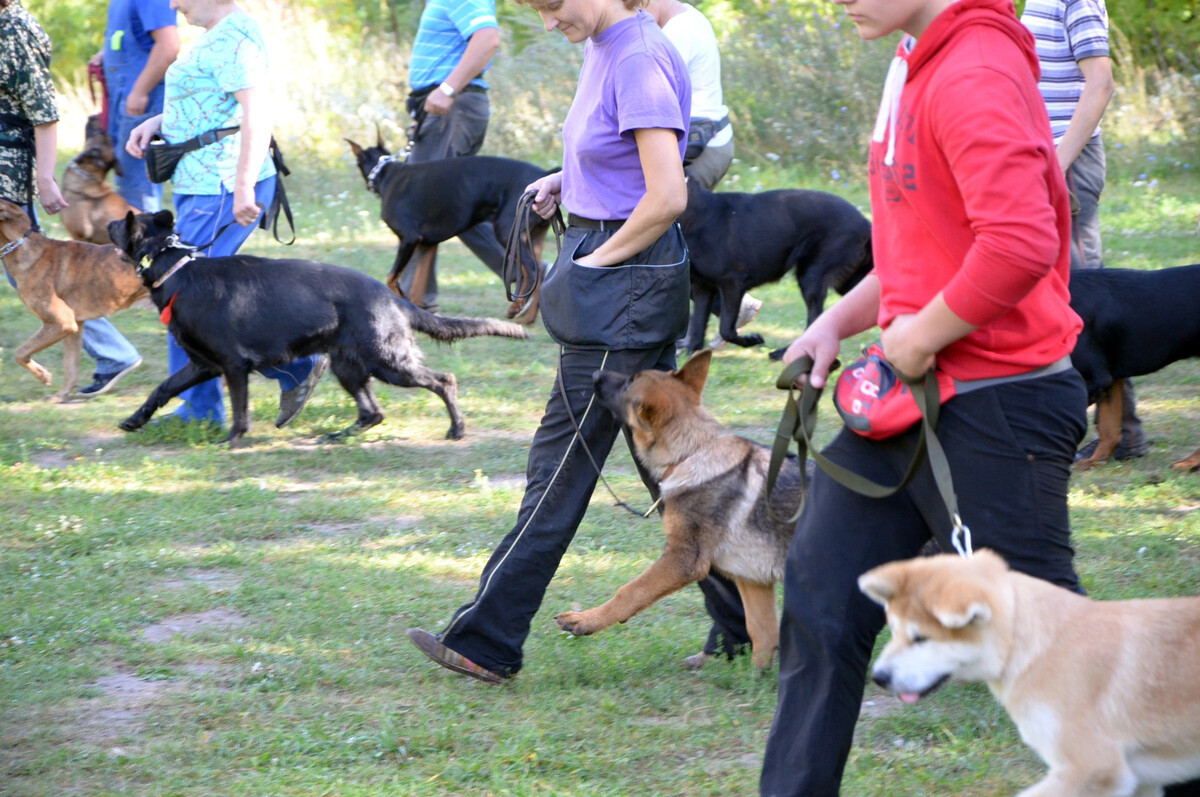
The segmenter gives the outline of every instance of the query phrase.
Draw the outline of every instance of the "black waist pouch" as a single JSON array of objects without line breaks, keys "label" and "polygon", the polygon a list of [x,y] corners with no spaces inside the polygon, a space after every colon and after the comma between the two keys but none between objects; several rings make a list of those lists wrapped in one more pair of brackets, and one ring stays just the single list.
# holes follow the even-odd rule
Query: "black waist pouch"
[{"label": "black waist pouch", "polygon": [[690,287],[688,252],[679,224],[673,224],[654,244],[618,265],[602,267],[578,265],[577,260],[594,250],[612,234],[578,227],[569,227],[558,260],[548,271],[541,288],[540,309],[544,326],[557,343],[578,348],[628,350],[655,348],[676,340],[686,331],[689,313]]},{"label": "black waist pouch", "polygon": [[164,183],[170,180],[180,161],[184,155],[220,140],[239,131],[239,126],[209,130],[179,144],[171,144],[159,135],[155,135],[151,140],[144,157],[149,179],[155,183]]}]

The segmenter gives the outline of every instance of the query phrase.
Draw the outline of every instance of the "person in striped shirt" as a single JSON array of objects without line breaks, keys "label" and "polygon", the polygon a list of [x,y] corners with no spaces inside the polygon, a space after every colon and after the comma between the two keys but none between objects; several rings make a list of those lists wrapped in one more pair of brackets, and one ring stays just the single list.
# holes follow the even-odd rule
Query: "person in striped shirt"
[{"label": "person in striped shirt", "polygon": [[[1049,114],[1057,154],[1073,199],[1071,265],[1073,269],[1103,267],[1098,207],[1106,176],[1106,164],[1100,122],[1114,89],[1109,47],[1108,18],[1104,0],[1028,0],[1020,19],[1034,35],[1041,73],[1038,85]],[[1137,415],[1132,382],[1124,382],[1122,438],[1113,456],[1118,459],[1144,456],[1147,450],[1142,424]],[[1099,442],[1095,439],[1079,451],[1079,458],[1089,457]]]},{"label": "person in striped shirt", "polygon": [[[428,0],[422,13],[413,46],[409,69],[409,82],[414,96],[426,95],[422,105],[424,117],[420,124],[407,163],[418,163],[476,154],[482,146],[490,117],[490,103],[483,75],[499,46],[500,37],[495,0]],[[496,274],[502,273],[504,252],[489,221],[472,228],[459,236],[460,240]],[[429,310],[437,309],[436,261],[430,270],[423,304]],[[400,276],[400,287],[406,296],[410,294],[416,269],[406,267]]]}]

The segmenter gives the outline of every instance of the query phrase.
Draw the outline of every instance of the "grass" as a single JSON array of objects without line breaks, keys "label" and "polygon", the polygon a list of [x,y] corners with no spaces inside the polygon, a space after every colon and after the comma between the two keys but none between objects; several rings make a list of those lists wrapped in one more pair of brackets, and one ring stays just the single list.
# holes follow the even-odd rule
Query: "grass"
[{"label": "grass", "polygon": [[[253,426],[243,449],[228,451],[204,430],[165,428],[127,435],[116,428],[165,374],[164,332],[154,313],[132,309],[115,319],[147,360],[111,395],[61,406],[44,400],[51,392],[14,364],[11,351],[37,327],[12,290],[0,290],[0,791],[7,794],[302,795],[716,795],[753,793],[775,702],[775,682],[741,660],[687,673],[675,663],[701,646],[708,625],[695,588],[673,595],[625,625],[579,640],[560,632],[551,618],[574,602],[592,606],[646,566],[662,548],[658,522],[631,518],[599,491],[534,623],[521,676],[499,690],[451,675],[428,662],[403,636],[410,625],[438,629],[473,593],[482,563],[516,516],[529,440],[553,381],[556,350],[539,326],[532,341],[470,340],[450,347],[422,341],[430,365],[457,373],[468,436],[459,443],[442,439],[449,422],[440,401],[426,392],[379,387],[386,421],[349,445],[319,445],[317,435],[351,424],[354,405],[329,378],[291,428],[276,430],[276,383],[252,379]],[[1198,444],[1200,368],[1193,361],[1138,381],[1139,407],[1152,443],[1148,457],[1075,477],[1070,495],[1080,571],[1091,594],[1103,598],[1200,593],[1200,477],[1167,467]],[[1002,795],[1028,787],[1043,771],[993,699],[978,685],[952,685],[921,705],[905,708],[870,688],[845,780],[847,795]],[[288,185],[301,227],[293,254],[347,265],[382,277],[395,243],[347,159],[332,166],[302,165]],[[1118,176],[1106,194],[1103,217],[1109,266],[1160,267],[1194,260],[1197,203],[1188,181],[1163,176],[1154,187]],[[769,441],[783,403],[764,349],[719,351],[705,398],[718,418],[752,438]],[[443,248],[442,311],[497,316],[507,304],[498,281],[455,243]],[[774,348],[796,335],[805,312],[793,283],[754,291],[766,304],[754,325]],[[838,191],[865,207],[864,187],[741,168],[737,186],[801,185]],[[628,453],[618,449],[605,470],[623,499],[646,504]],[[259,232],[246,250],[276,256],[285,252]],[[58,348],[38,358],[60,376]],[[820,437],[833,432],[829,410]]]}]

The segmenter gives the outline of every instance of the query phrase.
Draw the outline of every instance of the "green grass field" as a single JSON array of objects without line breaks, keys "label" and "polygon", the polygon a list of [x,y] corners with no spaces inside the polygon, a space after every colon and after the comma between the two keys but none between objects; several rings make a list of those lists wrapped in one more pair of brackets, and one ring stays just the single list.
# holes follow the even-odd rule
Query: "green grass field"
[{"label": "green grass field", "polygon": [[[574,603],[599,603],[659,555],[660,524],[627,515],[601,490],[552,584],[527,644],[525,670],[511,684],[495,689],[451,674],[429,663],[403,636],[413,624],[436,630],[472,595],[482,563],[513,520],[522,490],[526,451],[553,379],[556,349],[539,326],[529,342],[477,338],[448,347],[421,340],[431,366],[457,373],[468,435],[459,443],[442,439],[449,423],[440,400],[428,392],[378,386],[386,421],[349,444],[320,445],[316,437],[352,423],[354,404],[329,377],[291,428],[275,430],[276,384],[252,378],[253,426],[243,448],[231,452],[201,430],[159,429],[128,435],[115,427],[165,375],[165,331],[154,313],[134,309],[114,319],[146,359],[111,395],[61,405],[12,359],[12,350],[38,326],[11,289],[0,289],[0,793],[18,795],[721,795],[753,793],[775,702],[774,672],[759,676],[745,660],[687,672],[677,662],[700,647],[707,629],[700,592],[689,587],[622,626],[579,640],[559,631],[552,616]],[[1093,596],[1112,598],[1200,593],[1200,474],[1174,473],[1168,465],[1200,444],[1200,365],[1190,361],[1138,381],[1139,408],[1152,444],[1149,456],[1075,477],[1070,495],[1080,571]],[[843,791],[849,795],[1009,795],[1039,779],[1042,768],[984,687],[953,685],[913,708],[869,688]],[[383,277],[395,244],[347,158],[344,163],[297,174],[288,184],[300,225],[299,242],[285,254],[327,260]],[[1190,181],[1113,179],[1102,206],[1108,265],[1153,268],[1196,261],[1196,198]],[[769,442],[783,402],[766,350],[726,347],[715,358],[705,400],[716,417],[747,436]],[[443,250],[441,309],[447,314],[500,316],[507,305],[499,282],[455,242]],[[753,326],[775,348],[796,336],[805,313],[793,282],[754,291],[766,304]],[[647,504],[627,451],[618,451],[605,468],[615,489],[632,504]],[[245,250],[280,256],[286,252],[258,232]],[[838,190],[865,206],[863,187],[810,183],[806,187]],[[737,186],[783,181],[745,170]],[[57,347],[38,358],[60,377]],[[832,434],[833,412],[826,408],[821,439]]]}]

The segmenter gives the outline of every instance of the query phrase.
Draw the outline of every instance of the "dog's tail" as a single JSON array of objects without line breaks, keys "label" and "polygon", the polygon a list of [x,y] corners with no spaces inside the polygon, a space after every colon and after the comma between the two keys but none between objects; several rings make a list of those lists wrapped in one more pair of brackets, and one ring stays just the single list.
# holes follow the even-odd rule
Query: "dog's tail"
[{"label": "dog's tail", "polygon": [[459,318],[437,315],[416,306],[402,297],[396,297],[397,302],[408,318],[413,328],[428,335],[435,340],[441,342],[451,342],[461,339],[482,336],[494,336],[521,339],[529,338],[525,328],[517,324],[495,319],[467,318]]}]

